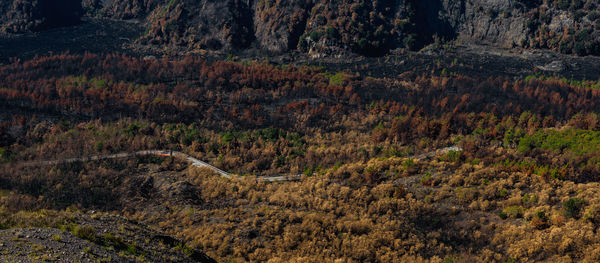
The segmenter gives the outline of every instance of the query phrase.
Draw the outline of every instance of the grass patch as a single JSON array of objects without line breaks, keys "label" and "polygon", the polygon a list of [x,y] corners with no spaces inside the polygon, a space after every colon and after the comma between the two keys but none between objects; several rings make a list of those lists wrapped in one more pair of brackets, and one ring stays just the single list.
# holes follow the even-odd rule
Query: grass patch
[{"label": "grass patch", "polygon": [[350,75],[346,73],[342,72],[337,72],[336,74],[326,73],[323,75],[329,79],[329,85],[334,86],[341,86],[343,85],[345,80],[350,77]]}]

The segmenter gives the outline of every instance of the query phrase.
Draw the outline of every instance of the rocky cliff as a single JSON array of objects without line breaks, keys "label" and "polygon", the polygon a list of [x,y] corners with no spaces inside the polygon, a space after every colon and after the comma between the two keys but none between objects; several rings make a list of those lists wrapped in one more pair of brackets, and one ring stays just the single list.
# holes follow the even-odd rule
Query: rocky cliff
[{"label": "rocky cliff", "polygon": [[[145,24],[146,30],[138,42],[142,44],[161,46],[176,46],[189,49],[222,50],[226,52],[254,48],[276,53],[298,50],[316,56],[338,55],[351,52],[367,55],[382,55],[390,50],[400,48],[417,49],[432,42],[447,40],[490,45],[507,48],[518,47],[552,49],[563,53],[600,55],[600,14],[597,10],[599,0],[371,0],[82,0],[83,8],[88,16],[116,19],[138,19]],[[52,0],[13,0],[0,3],[0,8],[5,15],[0,17],[4,31],[19,32],[38,29],[74,20],[77,13],[76,0],[61,0],[69,4],[52,9],[48,3]],[[47,9],[61,12],[48,12]]]},{"label": "rocky cliff", "polygon": [[144,40],[151,43],[174,44],[195,48],[226,49],[246,48],[252,45],[273,52],[283,52],[295,49],[317,55],[339,54],[348,51],[368,55],[380,55],[397,48],[418,48],[438,40],[458,40],[467,43],[487,44],[506,48],[517,47],[554,49],[563,53],[573,53],[581,55],[599,54],[600,27],[599,14],[596,10],[598,0],[579,1],[551,0],[400,0],[387,1],[365,0],[272,0],[178,1],[174,0],[164,4],[154,10],[148,19],[149,30]]},{"label": "rocky cliff", "polygon": [[211,0],[193,1],[183,0],[169,2],[153,10],[147,18],[148,29],[146,35],[139,40],[144,44],[162,45],[169,44],[204,49],[223,49],[227,50],[254,47],[276,53],[299,49],[306,52],[327,54],[351,51],[367,55],[380,55],[393,48],[417,46],[410,18],[410,5],[401,0],[393,1],[358,1],[354,0],[334,1],[286,0],[261,0],[257,1],[247,0]]},{"label": "rocky cliff", "polygon": [[[458,38],[464,42],[470,43],[474,42],[509,48],[517,46],[529,48],[536,48],[553,49],[562,53],[582,55],[600,55],[600,14],[597,10],[599,0],[570,0],[465,0],[461,1],[443,0],[427,0],[420,2],[417,6],[427,5],[424,3],[437,3],[439,12],[437,16],[443,24],[449,25]],[[429,19],[435,19],[436,15],[426,11],[421,7],[418,12],[425,15]]]},{"label": "rocky cliff", "polygon": [[148,28],[146,34],[140,39],[142,43],[156,45],[175,45],[198,49],[227,50],[247,48],[254,39],[253,24],[250,7],[243,1],[235,0],[180,0],[170,2],[154,10],[147,19]]},{"label": "rocky cliff", "polygon": [[[477,0],[455,1],[448,0],[440,1],[429,0],[427,1],[419,1],[416,5],[417,14],[421,17],[418,23],[427,25],[431,28],[428,35],[438,35],[447,39],[456,37],[465,42],[472,42],[495,45],[503,47],[513,47],[519,45],[526,40],[529,33],[529,30],[526,25],[527,18],[523,10],[515,0]],[[426,24],[421,22],[426,20]]]}]

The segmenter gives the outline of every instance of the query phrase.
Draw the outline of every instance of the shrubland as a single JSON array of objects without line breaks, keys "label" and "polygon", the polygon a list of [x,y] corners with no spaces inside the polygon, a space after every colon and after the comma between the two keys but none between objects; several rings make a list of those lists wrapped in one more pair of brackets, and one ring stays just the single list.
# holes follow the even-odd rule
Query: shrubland
[{"label": "shrubland", "polygon": [[[84,54],[43,57],[0,66],[0,104],[7,113],[0,115],[0,164],[0,199],[3,213],[15,214],[43,209],[63,211],[69,207],[115,213],[172,234],[220,261],[325,262],[400,262],[409,261],[452,262],[561,261],[578,260],[599,261],[597,230],[600,221],[597,177],[600,168],[597,82],[588,81],[568,81],[558,78],[479,77],[410,71],[398,76],[375,78],[353,71],[328,72],[326,68],[214,61],[191,57],[178,60],[142,59],[119,55]],[[139,151],[149,149],[179,150],[240,176],[232,179],[220,178],[208,170],[195,168],[173,158],[143,157],[62,164],[40,167],[22,165],[26,162]],[[304,174],[302,181],[271,183],[256,180],[256,176],[284,175]],[[460,150],[434,154],[437,149],[456,145]]]}]

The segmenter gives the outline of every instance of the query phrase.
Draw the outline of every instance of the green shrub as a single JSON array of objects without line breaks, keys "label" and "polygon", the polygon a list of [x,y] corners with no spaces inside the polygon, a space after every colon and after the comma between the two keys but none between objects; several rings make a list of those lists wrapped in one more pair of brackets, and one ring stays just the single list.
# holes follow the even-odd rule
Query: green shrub
[{"label": "green shrub", "polygon": [[404,161],[403,160],[402,167],[405,169],[403,170],[407,170],[415,166],[414,160],[410,158],[408,159]]},{"label": "green shrub", "polygon": [[508,218],[505,212],[503,211],[502,210],[499,214],[499,217],[502,219],[507,219]]},{"label": "green shrub", "polygon": [[[264,129],[256,130],[254,134],[258,137],[266,141],[274,142],[278,140],[279,138],[286,137],[286,133],[282,130],[275,128],[266,128]],[[236,137],[240,137],[241,139],[245,139],[243,138],[248,136],[244,134],[241,135]]]},{"label": "green shrub", "polygon": [[570,199],[566,201],[563,205],[563,212],[566,217],[574,218],[578,217],[581,210],[585,203],[586,202],[582,199],[576,198],[570,198]]},{"label": "green shrub", "polygon": [[58,242],[62,241],[62,236],[61,236],[57,234],[56,234],[54,235],[53,235],[51,239],[54,241]]},{"label": "green shrub", "polygon": [[446,256],[448,257],[444,258],[443,263],[449,263],[460,262],[460,261],[462,258],[458,256],[454,255],[452,256]]},{"label": "green shrub", "polygon": [[177,250],[182,252],[188,256],[191,256],[193,253],[194,252],[192,248],[188,246],[183,243],[179,243],[175,248]]},{"label": "green shrub", "polygon": [[498,191],[498,196],[501,197],[506,197],[508,195],[508,191],[505,189],[503,188]]},{"label": "green shrub", "polygon": [[421,176],[420,183],[425,186],[430,186],[432,183],[432,179],[431,181],[432,175],[430,172],[427,172],[422,178]]},{"label": "green shrub", "polygon": [[335,86],[340,86],[343,84],[344,80],[346,74],[342,72],[339,72],[334,75],[330,77],[330,85]]},{"label": "green shrub", "polygon": [[586,16],[586,12],[583,10],[578,10],[574,12],[573,15],[576,20],[578,20],[585,16]]},{"label": "green shrub", "polygon": [[8,161],[9,157],[9,151],[6,149],[0,147],[0,162],[3,162]]},{"label": "green shrub", "polygon": [[487,10],[487,14],[491,19],[492,17],[492,19],[497,17],[498,13],[498,11],[492,8],[491,8]]},{"label": "green shrub", "polygon": [[73,234],[78,237],[84,239],[88,240],[92,242],[96,242],[97,239],[95,231],[91,226],[76,226],[73,231]]},{"label": "green shrub", "polygon": [[452,150],[440,157],[440,160],[446,162],[450,162],[455,163],[459,161],[461,157],[461,151],[454,151]]},{"label": "green shrub", "polygon": [[138,248],[136,242],[134,242],[128,245],[126,250],[125,251],[126,254],[132,255],[136,255],[138,251]]},{"label": "green shrub", "polygon": [[592,206],[592,207],[587,208],[585,212],[584,217],[587,221],[591,222],[596,225],[599,225],[600,223],[600,207],[596,206]]},{"label": "green shrub", "polygon": [[526,194],[522,197],[522,201],[523,205],[532,205],[536,203],[537,203],[538,199],[537,195],[533,194],[534,195]]},{"label": "green shrub", "polygon": [[303,174],[306,176],[312,176],[317,172],[317,168],[316,167],[308,166],[304,168]]},{"label": "green shrub", "polygon": [[532,135],[527,135],[520,139],[517,150],[523,153],[528,152],[536,148],[553,151],[559,153],[563,151],[569,151],[578,155],[582,155],[599,152],[600,150],[600,131],[569,129],[564,130],[541,130]]},{"label": "green shrub", "polygon": [[107,247],[112,247],[118,250],[124,250],[128,248],[128,246],[122,237],[114,235],[111,233],[106,233],[103,237],[104,244],[103,245]]},{"label": "green shrub", "polygon": [[519,218],[523,216],[523,207],[519,206],[509,206],[505,208],[502,211],[506,217],[507,218]]},{"label": "green shrub", "polygon": [[568,9],[571,3],[570,4],[570,0],[557,0],[556,3],[556,5],[559,9],[566,10]]},{"label": "green shrub", "polygon": [[338,36],[337,30],[332,26],[331,26],[326,29],[325,34],[328,39],[336,39]]},{"label": "green shrub", "polygon": [[591,20],[592,21],[596,21],[599,17],[600,19],[600,13],[596,11],[592,11],[594,12],[590,12],[587,16],[589,17],[587,18]]},{"label": "green shrub", "polygon": [[549,227],[548,218],[548,217],[544,211],[537,211],[531,220],[531,225],[537,229],[540,230]]},{"label": "green shrub", "polygon": [[458,187],[455,191],[456,196],[456,200],[460,203],[464,204],[468,204],[477,199],[478,191],[474,188],[465,188]]},{"label": "green shrub", "polygon": [[319,31],[314,31],[309,34],[309,35],[312,40],[316,42],[318,42],[320,39],[324,34],[323,32]]},{"label": "green shrub", "polygon": [[101,152],[104,148],[104,142],[102,141],[98,141],[94,143],[94,150],[97,152]]},{"label": "green shrub", "polygon": [[307,39],[308,35],[309,34],[305,33],[300,37],[297,47],[300,51],[306,52],[307,50],[308,52],[309,47]]},{"label": "green shrub", "polygon": [[411,50],[415,48],[417,44],[417,41],[414,35],[410,34],[412,35],[406,35],[403,39],[402,41],[405,47],[406,48],[411,49]]}]

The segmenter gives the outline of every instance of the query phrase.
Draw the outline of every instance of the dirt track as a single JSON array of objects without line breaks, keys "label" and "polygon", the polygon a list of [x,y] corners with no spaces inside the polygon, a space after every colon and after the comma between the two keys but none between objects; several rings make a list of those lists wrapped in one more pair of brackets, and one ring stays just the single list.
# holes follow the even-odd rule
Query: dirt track
[{"label": "dirt track", "polygon": [[[226,178],[232,178],[235,176],[216,167],[182,152],[163,150],[144,150],[132,153],[121,153],[106,155],[100,155],[85,157],[64,159],[60,160],[33,161],[19,164],[23,166],[41,166],[54,165],[68,163],[94,161],[109,159],[116,159],[150,155],[170,157],[178,158],[187,161],[193,166],[201,168],[208,168],[212,170],[220,176]],[[258,176],[256,180],[270,182],[293,181],[300,180],[303,176],[301,173],[297,175],[279,176]],[[413,159],[421,159],[430,158],[434,156],[447,153],[451,151],[462,151],[461,147],[452,146],[451,147],[447,147],[423,154],[412,156]]]}]

